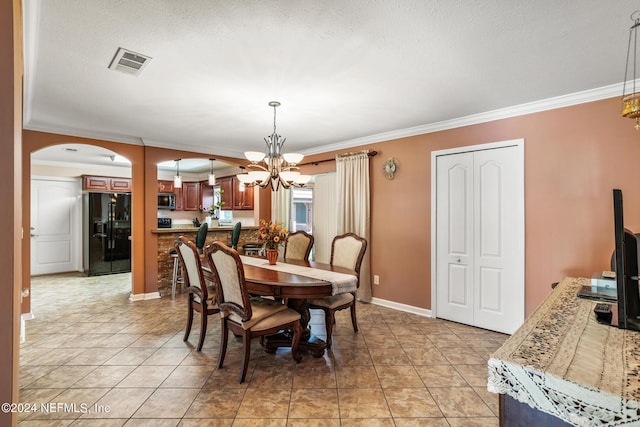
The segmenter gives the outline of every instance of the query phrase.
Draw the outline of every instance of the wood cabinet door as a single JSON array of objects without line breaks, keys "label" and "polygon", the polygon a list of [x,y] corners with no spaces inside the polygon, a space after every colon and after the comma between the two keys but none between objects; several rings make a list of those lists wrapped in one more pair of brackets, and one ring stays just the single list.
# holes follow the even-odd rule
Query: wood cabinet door
[{"label": "wood cabinet door", "polygon": [[234,210],[253,210],[253,187],[245,187],[244,191],[240,191],[240,181],[234,177],[232,185],[233,187],[233,192]]},{"label": "wood cabinet door", "polygon": [[214,202],[214,187],[208,184],[208,181],[200,181],[200,185],[202,201],[202,209],[208,211],[209,213],[210,209]]},{"label": "wood cabinet door", "polygon": [[110,191],[110,182],[108,177],[90,176],[83,176],[83,190],[109,191]]},{"label": "wood cabinet door", "polygon": [[243,209],[246,210],[253,210],[254,208],[254,187],[252,186],[250,187],[245,187],[245,189],[243,193]]},{"label": "wood cabinet door", "polygon": [[185,183],[183,183],[183,187],[178,188],[174,188],[174,189],[173,193],[176,195],[175,200],[176,206],[175,210],[178,211],[183,211],[184,209],[183,196],[183,188]]},{"label": "wood cabinet door", "polygon": [[158,183],[158,192],[161,193],[174,193],[173,181],[165,180],[159,180]]},{"label": "wood cabinet door", "polygon": [[120,192],[132,192],[132,184],[131,179],[127,178],[110,178],[110,187],[111,191]]},{"label": "wood cabinet door", "polygon": [[222,178],[218,180],[219,185],[221,190],[224,190],[221,194],[221,198],[225,203],[221,206],[220,210],[230,210],[234,209],[233,192],[233,177],[228,177],[226,178]]},{"label": "wood cabinet door", "polygon": [[185,211],[198,211],[201,209],[201,205],[200,182],[185,182],[182,187],[183,209]]}]

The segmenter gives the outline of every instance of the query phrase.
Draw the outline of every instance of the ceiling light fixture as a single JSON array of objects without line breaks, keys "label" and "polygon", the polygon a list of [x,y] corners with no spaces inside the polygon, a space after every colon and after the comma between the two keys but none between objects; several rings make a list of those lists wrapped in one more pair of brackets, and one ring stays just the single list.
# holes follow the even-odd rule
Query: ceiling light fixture
[{"label": "ceiling light fixture", "polygon": [[216,182],[216,178],[214,172],[214,163],[215,159],[213,158],[209,159],[211,162],[211,171],[208,178],[208,184],[211,186],[215,186]]},{"label": "ceiling light fixture", "polygon": [[[636,76],[637,54],[637,31],[640,24],[640,9],[632,13],[630,17],[634,24],[630,27],[624,80],[623,84],[622,105],[621,115],[627,118],[636,119],[635,129],[640,131],[640,93],[636,91]],[[633,77],[630,88],[627,88],[627,76]],[[630,65],[632,66],[632,76],[630,76],[629,71]],[[633,48],[633,58],[630,57]],[[630,64],[630,58],[633,63]]]},{"label": "ceiling light fixture", "polygon": [[175,160],[176,164],[176,174],[174,177],[174,188],[181,188],[182,186],[182,178],[180,175],[179,168],[179,164],[181,159],[177,159]]},{"label": "ceiling light fixture", "polygon": [[[304,186],[310,179],[310,175],[301,175],[296,164],[300,162],[304,156],[300,154],[292,153],[282,154],[281,152],[286,138],[282,138],[276,131],[276,108],[282,104],[276,101],[271,101],[268,105],[274,108],[273,133],[269,136],[264,138],[267,148],[267,153],[250,151],[244,153],[245,157],[251,162],[247,167],[258,169],[254,171],[237,175],[238,180],[247,185],[256,185],[261,188],[265,188],[271,184],[272,191],[276,191],[281,186],[286,189],[292,186],[299,187]],[[267,166],[265,167],[258,163],[264,160]]]}]

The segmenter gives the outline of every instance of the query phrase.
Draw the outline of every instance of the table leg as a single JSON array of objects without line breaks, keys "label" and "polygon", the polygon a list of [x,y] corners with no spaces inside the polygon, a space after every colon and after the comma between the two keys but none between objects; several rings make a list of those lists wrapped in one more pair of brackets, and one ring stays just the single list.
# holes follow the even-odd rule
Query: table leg
[{"label": "table leg", "polygon": [[[310,351],[313,357],[322,357],[326,348],[326,342],[312,334],[311,330],[309,326],[310,316],[309,306],[305,299],[288,299],[288,307],[302,314],[301,317],[302,336],[298,347],[300,351],[305,350]],[[284,331],[278,334],[266,337],[263,342],[263,346],[266,352],[274,353],[279,347],[291,347],[292,339],[292,335],[291,331]]]}]

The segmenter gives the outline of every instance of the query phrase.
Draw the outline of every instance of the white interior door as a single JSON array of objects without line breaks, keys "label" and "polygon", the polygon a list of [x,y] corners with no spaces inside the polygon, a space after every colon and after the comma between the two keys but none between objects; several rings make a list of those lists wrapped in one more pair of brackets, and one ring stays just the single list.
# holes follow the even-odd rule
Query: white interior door
[{"label": "white interior door", "polygon": [[437,246],[437,278],[438,288],[437,297],[438,317],[456,321],[467,324],[473,324],[473,247],[473,153],[458,154],[438,157],[437,170],[438,189],[437,194],[437,230],[436,238]]},{"label": "white interior door", "polygon": [[31,228],[30,232],[31,246],[31,275],[37,275],[81,270],[81,194],[80,185],[77,180],[68,180],[62,179],[31,179]]},{"label": "white interior door", "polygon": [[517,145],[497,148],[439,155],[436,159],[436,224],[435,228],[436,246],[435,276],[436,280],[436,315],[446,319],[506,333],[513,333],[524,321],[524,181],[522,147]]}]

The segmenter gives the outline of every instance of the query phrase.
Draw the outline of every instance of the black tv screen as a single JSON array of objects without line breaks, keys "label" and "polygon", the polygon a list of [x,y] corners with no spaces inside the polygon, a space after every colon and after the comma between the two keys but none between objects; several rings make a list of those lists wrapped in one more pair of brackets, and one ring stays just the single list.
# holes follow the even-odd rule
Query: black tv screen
[{"label": "black tv screen", "polygon": [[640,294],[638,286],[638,242],[634,234],[629,230],[624,227],[622,191],[618,189],[613,189],[615,240],[615,262],[617,293],[618,328],[625,329],[640,330]]}]

